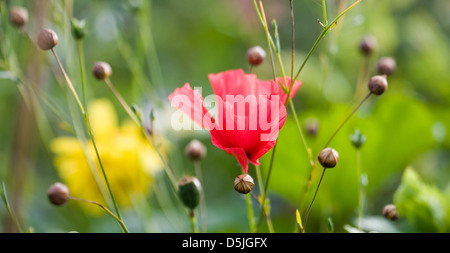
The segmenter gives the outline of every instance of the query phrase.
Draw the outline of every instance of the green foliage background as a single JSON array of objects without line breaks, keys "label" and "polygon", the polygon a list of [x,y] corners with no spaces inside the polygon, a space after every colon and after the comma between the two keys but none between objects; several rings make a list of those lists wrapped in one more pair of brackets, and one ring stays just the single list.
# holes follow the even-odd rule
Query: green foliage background
[{"label": "green foliage background", "polygon": [[[233,180],[241,172],[234,158],[212,145],[207,132],[175,132],[170,129],[167,95],[187,82],[196,87],[202,87],[203,96],[213,93],[206,75],[232,69],[242,68],[248,72],[245,56],[247,49],[257,44],[268,50],[264,32],[250,0],[217,1],[189,0],[142,1],[141,9],[133,9],[139,1],[3,1],[1,14],[0,127],[0,181],[4,182],[10,199],[20,207],[17,211],[25,228],[31,227],[37,232],[120,232],[118,226],[108,217],[91,217],[73,204],[56,208],[47,202],[46,193],[48,186],[59,179],[53,166],[51,154],[44,152],[49,136],[39,136],[35,124],[21,125],[19,115],[21,100],[18,78],[34,70],[42,83],[43,114],[50,123],[49,132],[55,135],[61,132],[60,121],[71,122],[62,82],[53,75],[55,64],[49,54],[35,50],[28,40],[9,24],[7,11],[10,6],[18,5],[28,7],[31,23],[25,27],[31,38],[36,38],[38,30],[31,21],[38,18],[38,10],[46,9],[42,24],[55,30],[61,38],[56,49],[75,84],[80,82],[76,43],[70,33],[70,18],[86,19],[88,32],[84,42],[88,70],[98,60],[110,62],[114,72],[112,79],[129,104],[142,104],[147,100],[162,113],[156,119],[157,131],[171,140],[175,147],[169,157],[177,177],[193,173],[193,164],[183,156],[184,146],[193,138],[199,138],[208,147],[208,154],[202,165],[207,213],[207,232],[249,232],[244,198],[233,190]],[[349,225],[356,228],[359,187],[356,166],[356,152],[348,137],[357,128],[368,138],[361,150],[361,168],[368,178],[366,203],[361,229],[365,231],[394,232],[450,232],[450,136],[450,71],[450,3],[446,1],[404,0],[365,0],[349,12],[324,39],[300,76],[303,83],[294,100],[303,128],[308,118],[318,118],[320,125],[317,137],[307,136],[307,141],[314,155],[318,154],[325,142],[361,98],[355,97],[356,84],[363,58],[357,47],[364,36],[371,33],[378,41],[376,50],[370,58],[370,75],[375,74],[375,64],[381,56],[393,56],[397,61],[397,70],[389,79],[389,89],[382,96],[370,98],[343,128],[330,145],[339,152],[340,161],[337,167],[327,171],[308,222],[308,232],[327,232],[327,220],[331,218],[337,232],[347,232]],[[271,214],[276,232],[295,232],[295,209],[306,210],[299,202],[309,169],[306,153],[292,117],[288,119],[281,132],[270,185]],[[142,232],[189,232],[189,223],[182,206],[165,186],[164,175],[154,188],[161,188],[142,203],[124,212],[131,231]],[[296,71],[322,29],[316,19],[322,19],[321,0],[294,1],[296,55],[295,64]],[[277,19],[285,68],[290,70],[290,30],[289,1],[263,1],[268,19]],[[26,165],[30,168],[17,173],[12,168],[17,151],[14,147],[17,130],[24,127],[32,132]],[[127,117],[106,86],[88,76],[88,99],[106,97],[113,101],[122,118]],[[397,204],[400,217],[396,222],[389,221],[381,215],[382,208],[389,203]],[[254,70],[259,79],[272,79],[271,61],[267,60]],[[2,202],[0,206],[0,231],[11,232],[8,214]],[[337,15],[340,3],[347,7],[353,1],[327,1],[329,20]],[[267,173],[271,151],[261,159],[263,172]],[[313,174],[312,189],[316,186],[321,170],[317,167]],[[157,205],[157,193],[164,194],[168,205]],[[255,179],[255,171],[251,166],[249,172]],[[306,202],[313,198],[311,189]],[[255,202],[255,214],[260,212]]]}]

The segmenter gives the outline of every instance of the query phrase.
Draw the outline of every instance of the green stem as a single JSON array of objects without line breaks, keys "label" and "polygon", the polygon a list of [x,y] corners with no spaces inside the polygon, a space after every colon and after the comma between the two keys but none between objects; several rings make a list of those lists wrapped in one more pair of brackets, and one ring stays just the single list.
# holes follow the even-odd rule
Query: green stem
[{"label": "green stem", "polygon": [[326,1],[324,0],[322,0],[323,17],[324,21],[324,26],[327,26],[328,24],[326,12]]},{"label": "green stem", "polygon": [[84,50],[83,41],[81,40],[77,40],[78,50],[79,61],[80,67],[81,80],[82,88],[82,99],[83,105],[86,109],[87,108],[86,103],[87,103],[86,92],[86,82],[85,73],[86,73],[85,69]]},{"label": "green stem", "polygon": [[99,203],[94,201],[88,200],[83,199],[71,196],[70,195],[70,199],[74,200],[79,201],[85,202],[97,205],[98,206],[108,213],[110,215],[119,223],[123,230],[127,233],[129,233],[129,232],[124,223],[123,224],[123,220],[118,217],[113,213],[106,207]]},{"label": "green stem", "polygon": [[[64,69],[54,49],[51,50],[66,81],[76,101],[83,116],[88,133],[93,144],[94,149],[104,178],[106,184],[111,198],[115,208],[115,210],[119,219],[122,220],[116,199],[115,198],[108,180],[101,158],[97,147],[92,129],[89,122],[88,115],[75,90],[72,83],[69,78]],[[124,229],[125,233],[128,231]]]},{"label": "green stem", "polygon": [[251,199],[250,194],[245,194],[246,198],[247,209],[248,213],[249,223],[250,228],[250,232],[253,233],[255,232],[254,215],[252,207]]},{"label": "green stem", "polygon": [[[202,232],[206,232],[206,207],[205,196],[203,187],[201,189],[202,193],[200,200],[200,208],[201,212],[200,216],[202,223]],[[204,186],[204,183],[202,174],[201,165],[200,161],[196,160],[195,162],[194,160],[195,173],[201,184],[203,186]]]},{"label": "green stem", "polygon": [[197,233],[196,215],[194,210],[190,210],[188,216],[189,214],[190,225],[191,223],[191,229],[192,233]]},{"label": "green stem", "polygon": [[306,227],[308,218],[310,211],[315,199],[317,194],[322,181],[325,173],[326,172],[326,168],[323,168],[323,171],[317,187],[315,193],[311,202],[306,212],[304,222],[303,229],[303,233],[306,229]]},{"label": "green stem", "polygon": [[5,185],[6,184],[2,183],[2,189],[1,194],[0,194],[2,198],[8,212],[11,218],[15,224],[19,232],[19,233],[23,233],[23,230],[17,217],[11,207],[7,196]]},{"label": "green stem", "polygon": [[357,0],[356,2],[349,7],[339,15],[329,24],[324,27],[324,29],[315,42],[313,46],[309,52],[307,56],[303,62],[292,82],[296,80],[298,78],[306,63],[309,59],[312,54],[315,50],[318,45],[323,38],[336,23],[338,20],[350,10],[358,4],[362,0]]}]

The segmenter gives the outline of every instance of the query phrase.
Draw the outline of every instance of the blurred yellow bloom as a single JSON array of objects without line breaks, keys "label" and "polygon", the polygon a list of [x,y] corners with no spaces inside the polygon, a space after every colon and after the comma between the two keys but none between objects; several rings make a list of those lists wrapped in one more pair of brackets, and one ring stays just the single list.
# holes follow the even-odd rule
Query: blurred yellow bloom
[{"label": "blurred yellow bloom", "polygon": [[[116,113],[111,102],[105,99],[100,99],[92,102],[88,108],[90,121],[102,162],[115,197],[119,205],[124,206],[130,205],[133,194],[144,194],[149,193],[153,179],[154,174],[161,169],[161,164],[155,152],[142,132],[132,121],[128,121],[119,127]],[[105,204],[104,196],[108,196],[98,161],[91,141],[81,142],[77,137],[58,137],[51,142],[51,149],[55,156],[54,163],[61,178],[69,187],[71,196],[95,201]],[[83,203],[85,209],[95,214],[101,211],[98,207]],[[95,167],[94,171],[88,161]]]}]

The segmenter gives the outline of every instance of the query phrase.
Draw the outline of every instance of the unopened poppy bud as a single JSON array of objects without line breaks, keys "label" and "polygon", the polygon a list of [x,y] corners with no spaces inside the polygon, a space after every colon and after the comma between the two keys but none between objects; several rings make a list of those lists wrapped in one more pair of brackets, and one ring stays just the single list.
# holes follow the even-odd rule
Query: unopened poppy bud
[{"label": "unopened poppy bud", "polygon": [[45,50],[49,50],[54,48],[58,43],[58,37],[57,35],[53,30],[45,28],[42,28],[39,33],[37,43],[40,49]]},{"label": "unopened poppy bud", "polygon": [[377,63],[377,71],[379,75],[391,75],[396,69],[396,62],[394,58],[390,57],[384,57],[380,59],[379,60]]},{"label": "unopened poppy bud", "polygon": [[369,55],[372,54],[375,49],[377,45],[377,41],[376,41],[375,37],[374,37],[370,35],[366,35],[362,40],[360,44],[360,48],[361,52],[365,55]]},{"label": "unopened poppy bud", "polygon": [[382,215],[391,220],[396,220],[398,218],[398,214],[396,208],[396,206],[392,204],[388,204],[383,208]]},{"label": "unopened poppy bud", "polygon": [[376,94],[374,95],[379,95],[383,94],[386,90],[388,86],[388,81],[387,83],[386,75],[378,75],[374,76],[369,80],[368,87],[371,93]]},{"label": "unopened poppy bud", "polygon": [[241,174],[235,178],[234,185],[234,189],[238,192],[244,194],[251,192],[255,184],[253,178],[248,174]]},{"label": "unopened poppy bud", "polygon": [[112,73],[112,69],[110,65],[108,63],[104,62],[97,62],[94,64],[93,71],[93,75],[99,80],[103,80],[109,77]]},{"label": "unopened poppy bud", "polygon": [[200,199],[201,185],[199,181],[196,177],[186,176],[185,175],[178,183],[178,194],[181,200],[185,206],[192,210],[196,208],[198,206]]},{"label": "unopened poppy bud", "polygon": [[325,168],[334,168],[337,164],[339,159],[339,155],[337,151],[331,148],[324,148],[319,154],[318,159],[321,165]]},{"label": "unopened poppy bud", "polygon": [[188,158],[195,161],[203,159],[206,155],[207,149],[206,151],[206,147],[199,141],[197,140],[192,140],[186,147],[185,149],[185,153]]},{"label": "unopened poppy bud", "polygon": [[70,199],[69,190],[67,186],[61,183],[57,182],[50,186],[48,190],[47,195],[49,199],[50,202],[55,205],[64,205]]},{"label": "unopened poppy bud", "polygon": [[28,10],[22,7],[15,6],[10,9],[10,18],[9,16],[10,23],[16,27],[21,28],[25,26],[28,21]]},{"label": "unopened poppy bud", "polygon": [[257,66],[261,64],[264,60],[266,56],[266,53],[263,48],[259,46],[257,46],[250,48],[247,52],[247,62],[252,65],[255,66]]},{"label": "unopened poppy bud", "polygon": [[83,39],[86,33],[86,23],[84,19],[83,20],[79,20],[74,18],[71,22],[72,34],[75,39],[79,40]]},{"label": "unopened poppy bud", "polygon": [[354,133],[350,135],[350,139],[354,147],[358,149],[365,143],[366,139],[366,137],[357,129],[355,129]]}]

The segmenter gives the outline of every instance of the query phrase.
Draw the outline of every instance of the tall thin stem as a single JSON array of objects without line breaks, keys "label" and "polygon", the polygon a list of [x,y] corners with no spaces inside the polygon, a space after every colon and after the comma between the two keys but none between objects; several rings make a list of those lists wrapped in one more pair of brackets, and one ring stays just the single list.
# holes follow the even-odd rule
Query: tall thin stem
[{"label": "tall thin stem", "polygon": [[[117,202],[112,191],[111,187],[99,153],[94,136],[89,120],[87,113],[76,92],[72,83],[60,61],[54,49],[51,49],[52,52],[64,77],[76,101],[83,116],[86,126],[89,135],[93,145],[102,173],[113,203],[115,208],[116,213],[119,219],[122,220]],[[125,228],[124,230],[126,233],[127,231]]]},{"label": "tall thin stem", "polygon": [[87,104],[86,91],[86,80],[85,76],[86,74],[85,67],[84,52],[84,48],[82,40],[77,40],[78,49],[78,53],[79,59],[80,69],[82,92],[82,99],[83,105],[86,109],[87,107],[86,102]]},{"label": "tall thin stem", "polygon": [[249,222],[250,232],[253,233],[255,232],[254,215],[252,205],[251,199],[251,195],[249,194],[245,194],[247,207],[248,215]]},{"label": "tall thin stem", "polygon": [[304,221],[303,230],[302,232],[304,232],[306,228],[308,218],[310,211],[315,199],[317,194],[322,181],[325,173],[326,172],[326,168],[323,168],[323,171],[317,187],[315,193],[311,202],[306,212]]},{"label": "tall thin stem", "polygon": [[[200,216],[202,224],[202,232],[206,232],[206,204],[204,191],[203,187],[202,187],[201,192],[202,190],[202,194],[200,200],[200,208],[201,212]],[[204,186],[204,184],[201,167],[201,163],[199,160],[195,160],[197,161],[194,161],[194,167],[196,176],[199,180],[202,186],[203,186]]]}]

